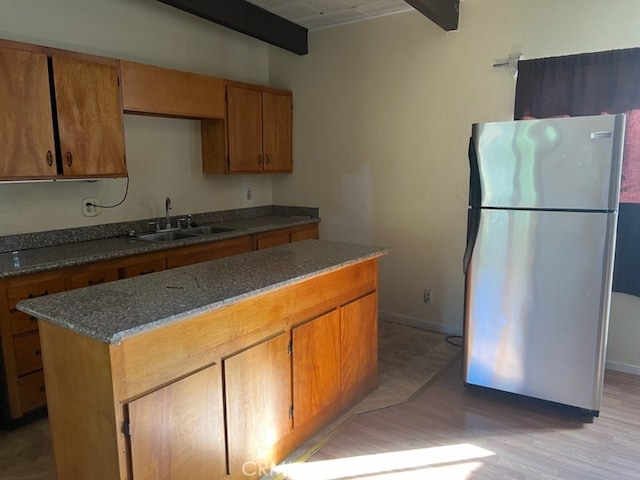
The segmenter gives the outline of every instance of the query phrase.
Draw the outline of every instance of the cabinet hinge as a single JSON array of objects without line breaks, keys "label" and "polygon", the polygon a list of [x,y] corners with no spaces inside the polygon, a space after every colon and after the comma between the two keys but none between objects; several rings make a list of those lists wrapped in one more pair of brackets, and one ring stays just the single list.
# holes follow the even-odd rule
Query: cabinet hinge
[{"label": "cabinet hinge", "polygon": [[131,435],[131,426],[129,421],[125,421],[123,424],[123,426],[122,430],[125,436],[130,437]]},{"label": "cabinet hinge", "polygon": [[289,411],[289,418],[292,419],[293,419],[294,415],[294,410],[293,406],[290,406]]},{"label": "cabinet hinge", "polygon": [[287,352],[290,356],[292,353],[293,348],[292,341],[293,340],[290,340],[287,346]]}]

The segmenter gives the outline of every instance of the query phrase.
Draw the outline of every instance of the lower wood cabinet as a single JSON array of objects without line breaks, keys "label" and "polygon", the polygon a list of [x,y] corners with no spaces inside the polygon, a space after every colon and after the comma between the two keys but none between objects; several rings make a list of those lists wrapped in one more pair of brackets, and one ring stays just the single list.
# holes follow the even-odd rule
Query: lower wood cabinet
[{"label": "lower wood cabinet", "polygon": [[3,419],[17,419],[32,411],[40,409],[46,405],[46,400],[37,319],[16,310],[16,305],[20,300],[38,297],[61,292],[66,289],[66,279],[58,277],[56,273],[44,273],[15,279],[3,289],[0,284],[0,336],[2,348],[2,360],[0,364],[5,369],[0,376],[6,382],[5,387],[0,389],[3,393],[1,411]]},{"label": "lower wood cabinet", "polygon": [[341,306],[340,311],[341,322],[340,337],[341,367],[341,392],[343,396],[354,398],[360,396],[362,392],[375,387],[377,383],[378,322],[378,301],[377,294],[373,293]]},{"label": "lower wood cabinet", "polygon": [[225,432],[223,411],[221,367],[218,363],[199,371],[133,401],[128,404],[130,445],[133,480],[182,479],[194,479],[211,480],[223,478],[226,473],[225,442]]},{"label": "lower wood cabinet", "polygon": [[296,427],[303,424],[326,407],[337,401],[341,391],[341,374],[342,364],[340,348],[340,336],[341,324],[340,311],[337,309],[292,329],[293,371],[293,391],[294,423]]},{"label": "lower wood cabinet", "polygon": [[234,478],[256,478],[268,472],[272,464],[278,461],[277,441],[290,433],[292,427],[291,410],[291,364],[289,352],[290,336],[287,332],[251,347],[226,359],[223,363],[224,371],[228,461],[229,474]]}]

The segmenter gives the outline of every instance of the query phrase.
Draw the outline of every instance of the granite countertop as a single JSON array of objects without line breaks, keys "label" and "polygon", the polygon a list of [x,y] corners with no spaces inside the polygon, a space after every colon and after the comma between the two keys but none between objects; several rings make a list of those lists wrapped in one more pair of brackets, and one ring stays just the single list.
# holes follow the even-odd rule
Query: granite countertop
[{"label": "granite countertop", "polygon": [[298,242],[164,271],[19,302],[17,308],[22,311],[105,343],[116,344],[125,338],[189,317],[228,305],[254,295],[266,292],[324,273],[387,254],[387,248],[314,240]]},{"label": "granite countertop", "polygon": [[210,235],[195,236],[191,238],[159,243],[155,243],[122,236],[118,237],[75,242],[52,246],[19,250],[12,252],[0,253],[0,279],[68,267],[175,248],[185,246],[211,242],[272,230],[319,222],[319,218],[304,216],[265,215],[252,218],[248,218],[212,223],[212,225],[232,229],[231,231]]}]

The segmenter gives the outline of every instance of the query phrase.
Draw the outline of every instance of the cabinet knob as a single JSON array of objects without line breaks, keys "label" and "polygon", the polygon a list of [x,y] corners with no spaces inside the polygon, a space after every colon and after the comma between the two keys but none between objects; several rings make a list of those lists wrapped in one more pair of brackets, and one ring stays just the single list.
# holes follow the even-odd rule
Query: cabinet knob
[{"label": "cabinet knob", "polygon": [[47,151],[46,157],[48,166],[52,166],[53,162],[53,155],[51,151]]},{"label": "cabinet knob", "polygon": [[265,157],[265,164],[268,165],[270,164],[270,158],[268,154],[266,154]]},{"label": "cabinet knob", "polygon": [[262,156],[260,153],[258,156],[258,164],[261,165],[262,165]]},{"label": "cabinet knob", "polygon": [[73,160],[72,155],[70,151],[67,151],[66,155],[67,163],[67,164],[70,168],[72,165]]},{"label": "cabinet knob", "polygon": [[41,350],[39,349],[35,351],[35,355],[38,356],[42,355],[41,354]]}]

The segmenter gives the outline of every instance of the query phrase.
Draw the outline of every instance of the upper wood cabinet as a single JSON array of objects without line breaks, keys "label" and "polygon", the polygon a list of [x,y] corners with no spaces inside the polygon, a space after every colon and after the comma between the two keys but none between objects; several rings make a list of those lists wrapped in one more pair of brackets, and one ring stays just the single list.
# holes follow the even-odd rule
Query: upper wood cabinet
[{"label": "upper wood cabinet", "polygon": [[0,137],[3,147],[0,151],[0,180],[14,180],[126,176],[124,140],[120,94],[118,61],[79,54],[59,55],[57,50],[0,40]]},{"label": "upper wood cabinet", "polygon": [[0,48],[0,123],[0,137],[2,145],[0,149],[0,179],[7,180],[15,177],[22,178],[49,176],[54,177],[56,172],[54,136],[47,59],[46,55],[8,49]]},{"label": "upper wood cabinet", "polygon": [[54,84],[62,159],[62,168],[64,176],[98,176],[126,176],[123,124],[117,63],[105,64],[64,57],[52,57]]},{"label": "upper wood cabinet", "polygon": [[[221,78],[136,63],[122,60],[121,64],[123,106],[125,113],[131,113],[169,116],[173,117],[194,118],[224,119],[225,113],[224,82]],[[221,137],[222,147],[225,140]]]},{"label": "upper wood cabinet", "polygon": [[202,127],[203,167],[204,173],[271,173],[292,171],[292,92],[233,82],[227,82],[226,93],[226,153],[221,147],[219,126],[204,121]]}]

